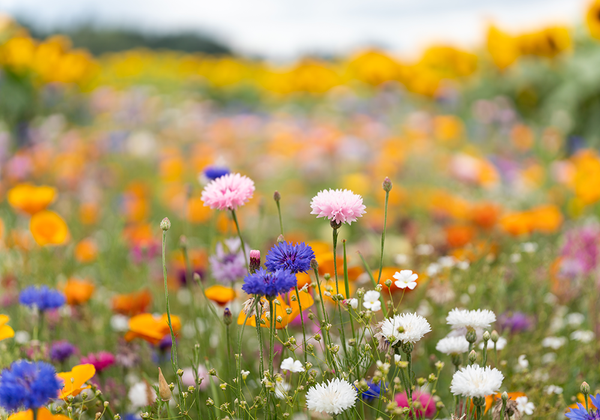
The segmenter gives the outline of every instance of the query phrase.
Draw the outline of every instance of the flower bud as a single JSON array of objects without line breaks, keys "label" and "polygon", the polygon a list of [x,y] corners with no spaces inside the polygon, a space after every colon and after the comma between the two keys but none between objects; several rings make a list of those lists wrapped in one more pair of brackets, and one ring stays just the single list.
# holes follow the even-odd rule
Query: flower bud
[{"label": "flower bud", "polygon": [[162,372],[160,366],[158,369],[159,394],[160,398],[163,402],[166,402],[170,400],[172,396],[172,394]]},{"label": "flower bud", "polygon": [[260,268],[261,262],[261,255],[259,250],[251,250],[250,253],[250,258],[249,269],[251,273],[253,273]]},{"label": "flower bud", "polygon": [[427,379],[429,383],[433,383],[437,379],[435,375],[433,373],[429,375]]},{"label": "flower bud", "polygon": [[230,325],[232,322],[232,314],[229,308],[225,308],[224,313],[224,321],[225,325]]},{"label": "flower bud", "polygon": [[504,404],[506,404],[508,400],[508,395],[506,391],[501,394],[501,398]]},{"label": "flower bud", "polygon": [[277,191],[275,191],[273,195],[273,198],[275,202],[279,202],[281,199],[281,194]]},{"label": "flower bud", "polygon": [[161,221],[160,226],[160,228],[164,231],[168,231],[171,227],[171,223],[169,219],[166,217]]},{"label": "flower bud", "polygon": [[384,191],[389,193],[390,192],[392,188],[392,184],[391,180],[387,177],[386,177],[383,182],[383,189]]},{"label": "flower bud", "polygon": [[209,397],[206,401],[206,405],[210,407],[214,406],[214,401]]},{"label": "flower bud", "polygon": [[585,395],[589,395],[590,393],[590,387],[588,383],[584,381],[581,385],[580,388],[581,393],[582,393]]},{"label": "flower bud", "polygon": [[316,259],[312,259],[310,264],[312,269],[314,270],[318,270],[318,263]]},{"label": "flower bud", "polygon": [[469,362],[474,364],[477,359],[477,354],[474,349],[469,353],[468,358]]},{"label": "flower bud", "polygon": [[391,287],[392,283],[392,280],[391,279],[387,279],[384,283],[388,288]]},{"label": "flower bud", "polygon": [[497,342],[499,339],[499,335],[497,331],[495,330],[493,330],[490,336],[492,342],[497,343]]},{"label": "flower bud", "polygon": [[469,329],[466,334],[466,339],[468,342],[472,344],[476,342],[477,338],[477,334],[475,330],[473,329]]},{"label": "flower bud", "polygon": [[179,377],[182,377],[184,373],[183,369],[178,369],[176,373]]},{"label": "flower bud", "polygon": [[285,242],[285,239],[283,235],[281,234],[280,234],[277,239],[277,243],[281,243]]},{"label": "flower bud", "polygon": [[482,338],[484,342],[485,342],[489,341],[491,337],[489,332],[487,331],[486,330],[483,334]]}]

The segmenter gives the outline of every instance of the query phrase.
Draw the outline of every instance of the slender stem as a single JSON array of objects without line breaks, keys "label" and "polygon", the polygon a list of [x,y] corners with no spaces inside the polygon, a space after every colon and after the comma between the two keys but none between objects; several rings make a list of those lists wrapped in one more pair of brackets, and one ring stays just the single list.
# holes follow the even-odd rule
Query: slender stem
[{"label": "slender stem", "polygon": [[276,201],[276,205],[277,205],[279,219],[281,235],[285,234],[284,233],[283,225],[282,220],[282,216],[281,212],[280,203],[279,201]]},{"label": "slender stem", "polygon": [[167,271],[166,266],[166,239],[167,231],[163,229],[162,242],[162,262],[163,268],[164,288],[166,304],[166,309],[169,328],[172,342],[171,351],[171,361],[173,370],[177,377],[179,382],[179,375],[177,375],[178,366],[177,355],[177,347],[171,319],[168,291]]},{"label": "slender stem", "polygon": [[297,284],[295,286],[296,298],[297,298],[300,315],[302,328],[303,338],[304,363],[306,364],[308,355],[307,356],[306,345],[307,345],[305,326],[300,298],[299,291]]},{"label": "slender stem", "polygon": [[244,241],[242,236],[241,233],[235,210],[232,209],[231,212],[233,220],[235,224],[238,235],[239,239],[240,237],[241,246],[244,256],[246,264],[249,262]]},{"label": "slender stem", "polygon": [[[337,242],[339,231],[339,229],[334,227],[333,230],[333,255],[334,271],[334,275],[336,287],[336,292],[338,295],[340,294],[339,289],[338,277],[337,266]],[[338,308],[339,315],[340,321],[340,330],[343,347],[345,359],[348,360],[348,356],[347,347],[345,336],[344,325],[340,303],[336,299],[336,304]]]},{"label": "slender stem", "polygon": [[385,239],[387,224],[387,214],[389,195],[389,191],[386,191],[385,193],[384,218],[384,223],[381,240],[381,247],[380,266],[378,276],[377,284],[379,284],[381,280],[382,270],[383,266],[384,250]]}]

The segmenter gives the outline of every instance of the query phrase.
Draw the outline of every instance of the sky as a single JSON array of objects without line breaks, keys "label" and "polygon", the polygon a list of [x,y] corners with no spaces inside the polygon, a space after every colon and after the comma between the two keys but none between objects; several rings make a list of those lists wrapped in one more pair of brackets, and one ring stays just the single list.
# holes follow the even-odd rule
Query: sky
[{"label": "sky", "polygon": [[241,53],[285,59],[304,54],[342,54],[367,46],[379,46],[398,53],[415,54],[431,43],[442,42],[465,47],[474,47],[482,42],[488,22],[492,22],[513,31],[533,29],[548,24],[581,22],[586,7],[590,0],[209,0],[0,0],[0,11],[15,16],[19,16],[47,28],[87,21],[110,25],[140,28],[149,32],[176,32],[182,30],[195,30],[214,35]]}]

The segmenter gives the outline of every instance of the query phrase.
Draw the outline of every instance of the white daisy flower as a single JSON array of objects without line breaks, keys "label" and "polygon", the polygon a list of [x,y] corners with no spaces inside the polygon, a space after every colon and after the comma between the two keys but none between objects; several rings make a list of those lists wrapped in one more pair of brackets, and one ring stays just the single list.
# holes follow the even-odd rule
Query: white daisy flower
[{"label": "white daisy flower", "polygon": [[485,367],[481,367],[477,365],[469,365],[454,373],[450,389],[453,394],[471,398],[475,397],[480,398],[497,393],[502,384],[504,378],[501,372],[495,368]]},{"label": "white daisy flower", "polygon": [[594,332],[593,331],[585,330],[577,330],[579,331],[574,331],[570,336],[571,339],[577,341],[584,343],[588,343],[594,340],[595,336]]},{"label": "white daisy flower", "polygon": [[281,364],[280,369],[284,371],[289,371],[293,373],[303,372],[305,370],[301,362],[297,360],[295,360],[291,357],[284,359]]},{"label": "white daisy flower", "polygon": [[357,309],[358,307],[358,299],[354,298],[350,298],[352,299],[347,300],[347,304],[354,309]]},{"label": "white daisy flower", "polygon": [[542,346],[546,348],[551,348],[555,350],[559,349],[561,347],[565,344],[566,344],[567,340],[565,337],[547,337],[542,340]]},{"label": "white daisy flower", "polygon": [[446,319],[448,324],[452,326],[453,329],[462,328],[489,328],[491,324],[496,321],[496,316],[492,311],[479,309],[477,310],[463,310],[456,308],[451,310]]},{"label": "white daisy flower", "polygon": [[516,370],[523,370],[528,368],[529,366],[529,362],[526,357],[527,356],[523,354],[518,357],[518,366],[517,364],[518,369]]},{"label": "white daisy flower", "polygon": [[380,293],[376,291],[372,290],[371,291],[367,291],[364,296],[364,300],[363,305],[365,308],[370,310],[374,312],[381,310]]},{"label": "white daisy flower", "polygon": [[469,343],[464,336],[456,336],[454,337],[446,337],[442,339],[438,342],[436,346],[436,350],[442,353],[449,355],[460,354],[468,352],[469,348]]},{"label": "white daisy flower", "polygon": [[418,275],[410,270],[402,270],[399,272],[397,272],[392,276],[396,279],[395,284],[398,288],[403,289],[407,287],[412,291],[417,285],[416,280],[418,279]]},{"label": "white daisy flower", "polygon": [[347,381],[339,378],[335,378],[326,383],[318,384],[308,390],[306,397],[307,405],[307,409],[319,412],[324,412],[330,415],[337,415],[354,406],[358,395],[356,388]]},{"label": "white daisy flower", "polygon": [[398,341],[414,343],[418,341],[427,333],[431,331],[430,325],[426,319],[414,313],[407,313],[405,314],[396,315],[392,318],[387,318],[380,324],[381,332],[387,341],[392,345],[396,344]]},{"label": "white daisy flower", "polygon": [[517,408],[520,413],[529,415],[533,414],[535,407],[535,406],[532,402],[528,402],[528,397],[524,396],[521,396],[516,398]]}]

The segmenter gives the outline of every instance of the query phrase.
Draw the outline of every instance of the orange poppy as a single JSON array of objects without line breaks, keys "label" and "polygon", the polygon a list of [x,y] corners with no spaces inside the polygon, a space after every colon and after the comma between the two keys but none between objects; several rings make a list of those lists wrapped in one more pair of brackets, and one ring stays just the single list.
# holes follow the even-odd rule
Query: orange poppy
[{"label": "orange poppy", "polygon": [[15,332],[14,331],[9,325],[6,325],[10,319],[10,317],[6,315],[2,314],[0,314],[0,341],[1,341],[5,339],[14,337]]},{"label": "orange poppy", "polygon": [[80,280],[72,278],[67,281],[64,291],[67,301],[68,305],[80,305],[86,303],[91,297],[95,289],[95,285],[91,282],[87,280]]},{"label": "orange poppy", "polygon": [[28,183],[24,183],[16,186],[9,190],[7,194],[7,199],[11,207],[19,211],[32,215],[43,210],[51,204],[54,200],[56,198],[57,192],[55,188],[48,186],[36,186]]},{"label": "orange poppy", "polygon": [[499,218],[500,212],[500,206],[494,203],[488,202],[481,203],[475,204],[471,207],[470,214],[470,218],[473,223],[479,227],[485,229],[489,229],[493,227],[497,222]]},{"label": "orange poppy", "polygon": [[77,244],[74,251],[75,257],[79,262],[84,263],[88,263],[94,261],[96,258],[98,253],[98,249],[96,244],[94,240],[90,238],[86,238]]},{"label": "orange poppy", "polygon": [[[144,313],[132,317],[129,321],[129,330],[125,336],[126,341],[131,341],[136,338],[141,338],[156,346],[166,335],[170,334],[170,331],[167,314],[157,317],[149,313]],[[179,316],[171,315],[172,328],[175,334],[181,329],[181,322]]]},{"label": "orange poppy", "polygon": [[209,299],[218,304],[222,306],[233,300],[236,296],[236,293],[234,289],[220,285],[214,285],[205,289],[205,296]]},{"label": "orange poppy", "polygon": [[475,235],[475,231],[473,227],[465,225],[453,225],[445,227],[446,239],[447,243],[451,248],[455,248],[464,246],[471,242]]},{"label": "orange poppy", "polygon": [[56,213],[49,210],[43,210],[36,213],[31,217],[30,224],[30,230],[36,242],[41,246],[50,245],[61,245],[67,242],[69,236],[69,232],[66,222]]},{"label": "orange poppy", "polygon": [[[281,315],[281,321],[275,320],[276,329],[283,329],[300,314],[300,307],[301,305],[303,311],[312,306],[314,303],[312,296],[306,291],[299,291],[300,300],[300,306],[296,300],[295,302],[291,300],[292,296],[295,296],[295,290],[286,295],[290,303],[289,306],[285,301],[285,300],[281,295],[278,297],[279,305],[277,305],[275,312],[278,319]],[[246,314],[241,310],[238,319],[238,325],[242,325],[246,319]],[[248,317],[246,325],[256,327],[255,317]],[[266,328],[270,328],[270,321],[266,319],[266,314],[263,314],[261,318],[265,323],[261,325]],[[291,307],[291,312],[288,316],[287,309]],[[264,298],[262,302],[266,302]]]},{"label": "orange poppy", "polygon": [[152,294],[147,290],[141,290],[143,291],[126,294],[122,294],[115,296],[112,300],[112,308],[114,312],[128,316],[134,316],[146,311],[152,300]]},{"label": "orange poppy", "polygon": [[[52,412],[46,408],[44,407],[38,409],[36,420],[70,420],[69,417],[59,414],[52,414]],[[15,413],[9,416],[7,420],[34,420],[33,410],[29,410]]]},{"label": "orange poppy", "polygon": [[90,364],[76,365],[71,371],[58,373],[57,376],[63,380],[63,387],[58,397],[63,400],[70,396],[77,396],[82,391],[91,387],[88,385],[84,386],[95,374],[96,371],[94,365]]},{"label": "orange poppy", "polygon": [[79,209],[79,218],[82,224],[87,225],[91,225],[96,223],[98,219],[99,215],[99,207],[94,203],[82,203]]}]

